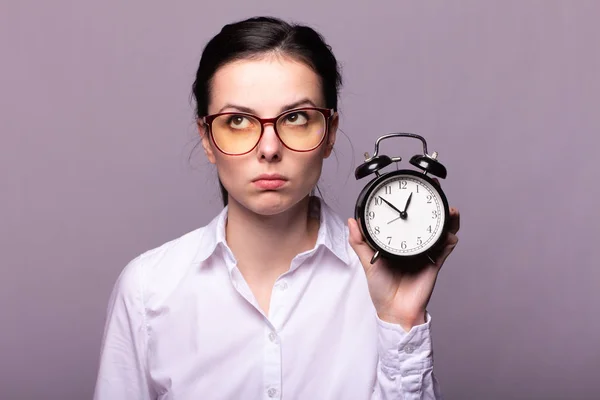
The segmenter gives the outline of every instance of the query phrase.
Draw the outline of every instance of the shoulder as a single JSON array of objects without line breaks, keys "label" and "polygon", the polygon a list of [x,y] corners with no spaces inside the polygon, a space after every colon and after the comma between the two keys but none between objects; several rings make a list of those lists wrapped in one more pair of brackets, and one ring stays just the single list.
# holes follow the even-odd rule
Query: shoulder
[{"label": "shoulder", "polygon": [[205,226],[184,234],[161,245],[143,252],[129,263],[134,268],[140,269],[148,276],[168,272],[173,272],[186,266],[193,262],[197,253],[201,251],[206,243],[206,234],[209,226]]},{"label": "shoulder", "polygon": [[213,219],[209,224],[186,233],[176,238],[143,252],[128,262],[119,275],[115,285],[113,296],[121,295],[135,300],[145,302],[156,292],[166,292],[186,275],[191,268],[197,267],[216,247],[215,227],[218,222],[220,215]]}]

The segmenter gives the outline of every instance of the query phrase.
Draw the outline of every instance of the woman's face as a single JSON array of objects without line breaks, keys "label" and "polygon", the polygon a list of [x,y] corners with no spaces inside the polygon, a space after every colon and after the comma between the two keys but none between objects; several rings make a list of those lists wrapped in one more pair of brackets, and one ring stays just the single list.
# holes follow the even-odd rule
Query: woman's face
[{"label": "woman's face", "polygon": [[[220,180],[228,192],[230,204],[235,202],[259,215],[273,215],[286,211],[307,196],[315,186],[321,174],[323,159],[330,155],[335,139],[338,122],[337,112],[332,119],[327,137],[316,149],[306,152],[297,152],[289,149],[278,139],[272,124],[267,124],[258,145],[247,154],[235,156],[227,155],[219,151],[200,125],[203,147],[210,162],[216,164]],[[214,74],[208,113],[213,114],[224,112],[249,112],[261,118],[272,118],[287,110],[302,107],[325,107],[319,76],[303,63],[282,56],[268,56],[258,59],[236,61],[223,66]],[[284,182],[258,180],[263,175],[280,175]]]}]

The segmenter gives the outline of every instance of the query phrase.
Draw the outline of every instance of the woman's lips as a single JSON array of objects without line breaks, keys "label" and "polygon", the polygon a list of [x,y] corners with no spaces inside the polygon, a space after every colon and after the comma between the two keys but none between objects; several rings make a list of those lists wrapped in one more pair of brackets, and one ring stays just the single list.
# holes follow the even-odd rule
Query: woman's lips
[{"label": "woman's lips", "polygon": [[262,189],[269,190],[274,190],[279,188],[283,186],[286,182],[285,180],[281,179],[258,179],[260,180],[255,180],[253,183],[257,186]]},{"label": "woman's lips", "polygon": [[258,188],[266,190],[274,190],[279,188],[283,186],[287,181],[283,176],[275,174],[263,174],[252,181]]}]

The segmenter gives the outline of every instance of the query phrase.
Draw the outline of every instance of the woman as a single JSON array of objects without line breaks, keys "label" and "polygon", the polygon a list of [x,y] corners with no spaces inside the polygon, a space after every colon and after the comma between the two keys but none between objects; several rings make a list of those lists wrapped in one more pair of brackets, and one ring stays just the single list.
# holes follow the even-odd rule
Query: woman
[{"label": "woman", "polygon": [[312,195],[321,173],[323,160],[332,153],[338,125],[337,100],[341,79],[335,57],[316,31],[269,18],[255,18],[227,26],[207,44],[202,55],[193,89],[197,105],[198,127],[205,155],[217,168],[226,207],[209,224],[137,257],[122,272],[111,296],[95,396],[104,400],[163,399],[393,399],[440,398],[434,375],[430,332],[431,316],[425,311],[440,267],[457,243],[458,211],[452,208],[452,230],[437,261],[410,275],[398,272],[402,265],[394,265],[382,259],[371,265],[372,250],[363,240],[354,218],[345,223],[320,199]]}]

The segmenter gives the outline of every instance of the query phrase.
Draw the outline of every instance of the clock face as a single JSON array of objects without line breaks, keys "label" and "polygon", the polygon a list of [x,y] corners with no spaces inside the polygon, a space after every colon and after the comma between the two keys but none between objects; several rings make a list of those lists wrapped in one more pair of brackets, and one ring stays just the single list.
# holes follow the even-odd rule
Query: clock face
[{"label": "clock face", "polygon": [[364,209],[364,221],[368,234],[379,247],[392,254],[402,256],[412,256],[420,254],[426,251],[436,244],[442,233],[447,218],[446,214],[445,199],[431,183],[417,175],[399,174],[383,180],[375,187],[367,197]]}]

